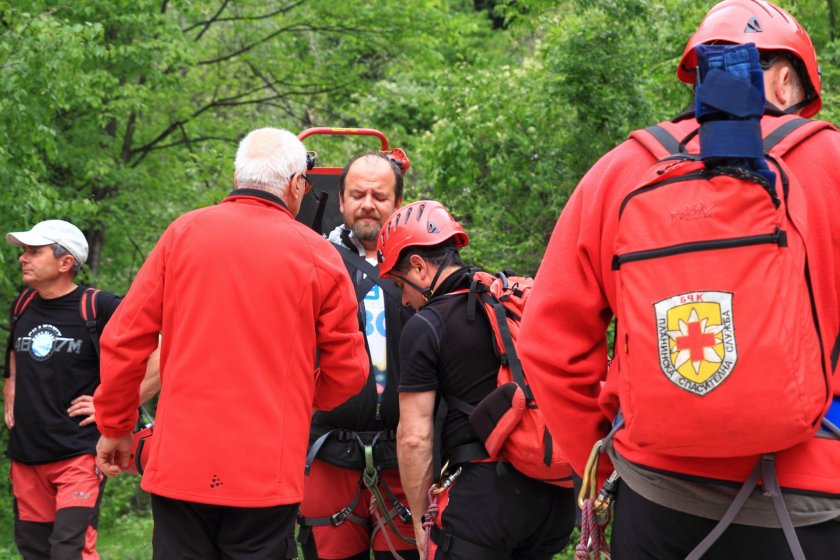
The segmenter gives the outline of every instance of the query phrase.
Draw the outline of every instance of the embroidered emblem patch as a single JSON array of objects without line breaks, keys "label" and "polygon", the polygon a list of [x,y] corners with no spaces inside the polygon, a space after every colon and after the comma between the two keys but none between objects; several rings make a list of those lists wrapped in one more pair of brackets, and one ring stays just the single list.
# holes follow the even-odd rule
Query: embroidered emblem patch
[{"label": "embroidered emblem patch", "polygon": [[733,324],[732,293],[708,291],[680,294],[658,302],[654,304],[656,316],[660,367],[670,381],[682,389],[701,396],[705,395],[720,385],[731,373],[737,362],[737,348]]}]

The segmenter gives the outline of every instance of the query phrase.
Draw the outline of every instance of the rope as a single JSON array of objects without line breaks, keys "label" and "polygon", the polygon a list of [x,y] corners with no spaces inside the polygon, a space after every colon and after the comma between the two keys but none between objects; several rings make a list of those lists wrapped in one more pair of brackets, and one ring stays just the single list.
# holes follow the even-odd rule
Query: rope
[{"label": "rope", "polygon": [[606,528],[610,521],[611,515],[599,516],[596,510],[595,499],[583,499],[580,538],[580,540],[575,549],[575,560],[599,560],[602,555],[609,560],[611,555],[606,537]]},{"label": "rope", "polygon": [[385,530],[386,522],[380,513],[379,508],[374,497],[372,497],[370,504],[370,511],[376,520],[374,529],[371,534],[371,546],[373,543],[376,532],[381,531],[382,534],[391,553],[396,560],[405,560],[397,551],[389,535],[387,530]]},{"label": "rope", "polygon": [[423,551],[423,558],[429,558],[430,548],[430,538],[431,528],[434,524],[434,521],[439,511],[437,499],[439,492],[435,492],[436,486],[432,485],[427,493],[428,508],[423,518],[422,526],[424,531]]}]

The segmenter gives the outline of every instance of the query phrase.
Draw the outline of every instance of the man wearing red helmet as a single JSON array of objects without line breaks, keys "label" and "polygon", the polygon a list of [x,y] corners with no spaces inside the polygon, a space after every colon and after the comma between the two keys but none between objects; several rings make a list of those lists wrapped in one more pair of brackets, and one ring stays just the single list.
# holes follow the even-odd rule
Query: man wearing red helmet
[{"label": "man wearing red helmet", "polygon": [[[620,205],[656,160],[637,133],[602,158],[581,181],[560,216],[548,246],[520,330],[520,355],[553,434],[577,473],[583,473],[593,443],[607,435],[619,410],[629,406],[618,398],[627,380],[621,377],[623,351],[616,351],[610,368],[606,332],[617,308],[617,281],[612,266]],[[685,458],[657,453],[619,428],[598,470],[598,488],[615,468],[620,478],[615,504],[612,539],[613,559],[685,558],[711,532],[756,464],[759,457]],[[807,34],[787,12],[763,0],[728,0],[714,6],[687,45],[678,70],[679,80],[695,83],[698,44],[756,44],[764,71],[766,109],[760,125],[764,136],[792,118],[786,114],[813,116],[821,106],[819,73],[815,53]],[[815,309],[827,357],[835,349],[829,368],[835,366],[840,325],[840,264],[837,260],[840,224],[834,217],[840,209],[840,178],[833,164],[840,156],[840,135],[828,124],[786,151],[783,162],[803,187],[809,231],[809,259],[816,297]],[[807,559],[835,558],[840,542],[840,440],[816,436],[803,443],[776,453],[777,476],[799,541]],[[703,558],[790,558],[787,543],[771,501],[754,490],[739,514]],[[693,110],[659,125],[680,140],[699,128]],[[704,422],[726,422],[726,418],[684,419],[703,431]],[[624,329],[619,319],[617,340],[624,340]],[[751,406],[747,403],[734,403],[734,408]],[[688,147],[696,153],[695,140]]]},{"label": "man wearing red helmet", "polygon": [[[418,548],[425,558],[509,558],[548,559],[564,548],[574,524],[573,490],[530,479],[508,467],[501,475],[495,462],[481,462],[482,456],[455,458],[455,452],[479,441],[465,414],[453,408],[442,409],[442,401],[451,396],[475,405],[496,388],[500,363],[494,348],[494,338],[487,318],[480,313],[469,322],[467,291],[475,269],[463,266],[458,250],[468,245],[468,236],[442,205],[433,201],[420,201],[401,207],[383,226],[378,238],[380,276],[390,278],[402,289],[402,302],[418,311],[404,326],[400,344],[400,420],[397,431],[397,449],[402,483],[412,511]],[[424,530],[422,513],[427,511],[428,530]],[[440,482],[432,489],[435,476],[441,475]]]}]

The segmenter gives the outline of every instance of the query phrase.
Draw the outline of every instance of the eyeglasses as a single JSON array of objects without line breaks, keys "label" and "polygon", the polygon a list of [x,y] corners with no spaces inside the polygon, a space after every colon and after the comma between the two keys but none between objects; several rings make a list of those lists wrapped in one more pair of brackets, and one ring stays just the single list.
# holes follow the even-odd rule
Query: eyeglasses
[{"label": "eyeglasses", "polygon": [[759,64],[763,70],[766,70],[773,66],[776,62],[783,58],[780,54],[777,56],[773,56],[769,58],[762,58],[759,60]]},{"label": "eyeglasses", "polygon": [[311,181],[306,174],[300,173],[299,177],[303,179],[305,184],[304,193],[304,194],[308,194],[311,190],[313,185]]}]

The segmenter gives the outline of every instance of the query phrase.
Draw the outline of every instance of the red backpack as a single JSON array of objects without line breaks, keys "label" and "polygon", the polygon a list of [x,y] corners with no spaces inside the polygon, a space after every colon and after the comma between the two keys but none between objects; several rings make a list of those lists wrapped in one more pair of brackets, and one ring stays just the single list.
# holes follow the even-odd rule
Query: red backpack
[{"label": "red backpack", "polygon": [[474,320],[476,305],[482,308],[488,319],[494,334],[496,351],[501,362],[497,378],[497,388],[483,399],[474,407],[459,399],[449,396],[445,397],[447,404],[468,415],[471,426],[482,442],[489,459],[508,462],[518,471],[526,476],[559,486],[572,487],[572,470],[566,459],[554,445],[541,410],[535,401],[516,351],[521,315],[533,284],[533,278],[507,276],[504,272],[494,275],[481,271],[475,271],[469,291],[468,320]]},{"label": "red backpack", "polygon": [[621,203],[612,267],[616,275],[618,333],[614,350],[619,369],[621,406],[628,440],[638,447],[669,455],[699,457],[731,457],[770,453],[812,438],[831,399],[831,382],[811,288],[809,265],[807,247],[807,224],[803,199],[788,196],[820,185],[800,185],[779,159],[788,149],[830,124],[796,118],[772,120],[784,123],[764,138],[766,158],[776,176],[775,185],[743,167],[708,167],[660,126],[633,135],[660,159],[637,187],[628,193]]}]

